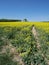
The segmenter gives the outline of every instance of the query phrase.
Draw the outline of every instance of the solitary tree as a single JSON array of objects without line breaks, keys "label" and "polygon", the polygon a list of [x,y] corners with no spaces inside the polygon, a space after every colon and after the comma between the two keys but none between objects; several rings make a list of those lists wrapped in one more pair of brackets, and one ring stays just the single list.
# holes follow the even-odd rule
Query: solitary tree
[{"label": "solitary tree", "polygon": [[25,17],[24,21],[27,22],[28,21]]}]

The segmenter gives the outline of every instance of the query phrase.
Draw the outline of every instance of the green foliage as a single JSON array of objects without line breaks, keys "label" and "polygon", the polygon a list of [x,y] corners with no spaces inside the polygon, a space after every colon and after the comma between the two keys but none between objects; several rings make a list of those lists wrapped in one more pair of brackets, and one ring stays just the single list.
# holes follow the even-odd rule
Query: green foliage
[{"label": "green foliage", "polygon": [[[31,27],[29,26],[25,26],[21,27],[23,26],[19,27],[20,26],[16,27],[0,27],[0,44],[0,48],[5,45],[4,41],[2,39],[1,41],[1,37],[6,37],[10,42],[16,49],[17,52],[20,53],[21,58],[22,57],[25,64],[26,65],[31,65],[31,63],[34,65],[40,65],[38,64],[43,65],[48,65],[46,60],[45,59],[42,55],[42,52],[46,57],[48,60],[49,58],[49,33],[47,33],[43,30],[42,29],[37,27],[36,30],[37,28],[38,33],[40,33],[38,37],[39,37],[40,45],[41,46],[40,53],[37,51],[39,51],[37,47],[37,45],[36,38],[35,40],[33,33],[32,35]],[[0,65],[19,65],[18,62],[13,62],[11,56],[10,57],[8,53],[6,54],[0,54]]]},{"label": "green foliage", "polygon": [[7,54],[0,54],[0,65],[19,65],[18,62],[16,62],[12,61],[11,57]]}]

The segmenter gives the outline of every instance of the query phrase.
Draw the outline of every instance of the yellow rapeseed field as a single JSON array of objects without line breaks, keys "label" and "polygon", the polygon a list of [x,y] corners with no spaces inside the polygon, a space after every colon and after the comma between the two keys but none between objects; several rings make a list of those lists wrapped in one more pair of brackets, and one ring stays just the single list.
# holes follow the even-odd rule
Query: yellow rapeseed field
[{"label": "yellow rapeseed field", "polygon": [[33,24],[39,28],[41,28],[45,30],[47,32],[49,32],[49,23],[47,22],[0,22],[0,27],[6,26],[10,26],[14,27],[17,26],[15,27],[20,26],[25,26],[29,25],[29,26],[33,25]]}]

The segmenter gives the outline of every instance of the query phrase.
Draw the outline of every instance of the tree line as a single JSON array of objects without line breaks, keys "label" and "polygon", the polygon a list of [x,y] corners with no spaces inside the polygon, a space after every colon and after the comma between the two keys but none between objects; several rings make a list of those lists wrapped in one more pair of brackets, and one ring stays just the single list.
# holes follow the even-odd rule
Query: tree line
[{"label": "tree line", "polygon": [[19,22],[20,20],[20,22],[24,21],[27,22],[27,19],[19,20],[21,19],[0,19],[0,22]]},{"label": "tree line", "polygon": [[17,22],[22,20],[10,19],[0,19],[0,22]]}]

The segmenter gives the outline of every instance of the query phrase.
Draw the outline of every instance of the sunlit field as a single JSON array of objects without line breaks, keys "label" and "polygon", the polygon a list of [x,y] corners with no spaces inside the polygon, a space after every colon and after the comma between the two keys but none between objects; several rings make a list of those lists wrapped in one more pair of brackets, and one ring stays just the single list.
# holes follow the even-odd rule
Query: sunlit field
[{"label": "sunlit field", "polygon": [[[49,65],[49,23],[47,22],[0,22],[0,65]],[[34,24],[34,28],[33,26]],[[18,58],[18,62],[17,60]]]},{"label": "sunlit field", "polygon": [[49,23],[47,22],[0,22],[0,26],[2,27],[7,26],[16,27],[27,26],[27,25],[32,26],[33,24],[39,28],[41,28],[47,32],[49,32]]}]

